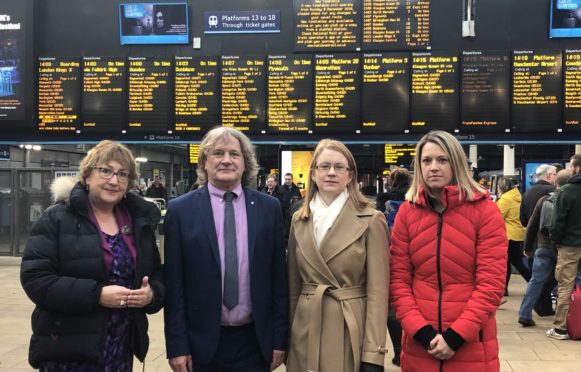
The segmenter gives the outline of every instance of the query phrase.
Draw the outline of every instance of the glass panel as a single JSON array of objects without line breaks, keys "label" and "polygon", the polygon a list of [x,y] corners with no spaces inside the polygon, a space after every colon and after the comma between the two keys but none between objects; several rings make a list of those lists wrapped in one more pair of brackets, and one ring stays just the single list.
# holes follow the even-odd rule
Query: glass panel
[{"label": "glass panel", "polygon": [[12,253],[11,231],[12,223],[12,215],[11,186],[11,175],[10,171],[0,171],[0,255],[8,255]]},{"label": "glass panel", "polygon": [[51,204],[50,185],[52,181],[51,171],[19,171],[18,176],[18,193],[17,240],[17,255],[21,255],[29,235],[30,230],[35,221],[39,218],[44,210]]}]

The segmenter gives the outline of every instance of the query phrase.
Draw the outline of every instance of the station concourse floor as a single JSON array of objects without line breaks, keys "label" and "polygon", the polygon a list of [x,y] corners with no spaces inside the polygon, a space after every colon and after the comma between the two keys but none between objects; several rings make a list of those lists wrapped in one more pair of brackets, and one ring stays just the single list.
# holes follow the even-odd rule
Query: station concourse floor
[{"label": "station concourse floor", "polygon": [[[581,341],[561,341],[548,338],[543,334],[551,327],[552,317],[539,318],[535,315],[536,327],[522,328],[517,322],[518,317],[517,313],[525,288],[525,282],[519,275],[513,275],[510,282],[508,302],[497,311],[498,333],[501,364],[501,371],[528,372],[548,372],[581,371]],[[0,372],[32,371],[27,361],[28,343],[31,332],[30,321],[33,305],[23,292],[19,280],[20,257],[0,257]],[[145,371],[155,372],[170,371],[165,354],[163,327],[163,316],[161,312],[150,317],[150,346],[145,365]],[[391,346],[388,342],[389,353],[386,357],[385,371],[397,371],[400,369],[390,363],[393,353]],[[134,371],[142,371],[142,364],[135,360]],[[284,367],[279,367],[275,372],[284,372]]]}]

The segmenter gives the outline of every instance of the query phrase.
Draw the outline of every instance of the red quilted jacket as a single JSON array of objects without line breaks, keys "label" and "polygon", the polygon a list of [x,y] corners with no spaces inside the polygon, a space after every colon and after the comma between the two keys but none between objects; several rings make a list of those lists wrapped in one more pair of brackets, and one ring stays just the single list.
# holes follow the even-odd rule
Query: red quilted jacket
[{"label": "red quilted jacket", "polygon": [[[402,343],[402,371],[435,371],[490,372],[499,370],[498,347],[495,314],[504,290],[507,254],[507,241],[504,221],[497,206],[490,199],[488,194],[477,194],[472,201],[460,200],[457,186],[446,186],[442,191],[442,199],[446,210],[440,215],[427,205],[423,189],[417,204],[406,202],[399,209],[392,234],[391,259],[391,301],[404,331]],[[451,328],[466,341],[450,360],[441,361],[429,355],[423,345],[412,337],[425,325],[431,325],[439,334]]]}]

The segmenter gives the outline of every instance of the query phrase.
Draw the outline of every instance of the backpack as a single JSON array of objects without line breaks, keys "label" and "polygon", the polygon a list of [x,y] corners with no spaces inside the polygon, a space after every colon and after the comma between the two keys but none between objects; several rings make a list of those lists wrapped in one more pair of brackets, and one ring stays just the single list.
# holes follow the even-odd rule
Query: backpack
[{"label": "backpack", "polygon": [[384,213],[386,218],[389,229],[392,230],[396,215],[398,211],[400,206],[404,203],[404,201],[400,201],[388,200],[385,204],[386,208]]},{"label": "backpack", "polygon": [[539,231],[546,239],[550,239],[550,234],[549,232],[551,224],[554,203],[555,193],[550,193],[549,195],[543,202],[541,209],[539,224]]}]

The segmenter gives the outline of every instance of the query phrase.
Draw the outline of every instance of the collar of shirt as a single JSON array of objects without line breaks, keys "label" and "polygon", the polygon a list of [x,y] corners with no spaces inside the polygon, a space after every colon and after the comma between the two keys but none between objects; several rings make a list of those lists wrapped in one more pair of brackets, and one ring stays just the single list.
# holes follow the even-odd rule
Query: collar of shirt
[{"label": "collar of shirt", "polygon": [[[209,182],[208,183],[208,189],[211,197],[219,199],[220,203],[224,203],[224,195],[227,191],[228,190],[223,190],[213,185]],[[243,190],[242,186],[240,184],[234,188],[234,189],[230,191],[232,192],[236,195],[236,199],[233,201],[238,200]]]}]

